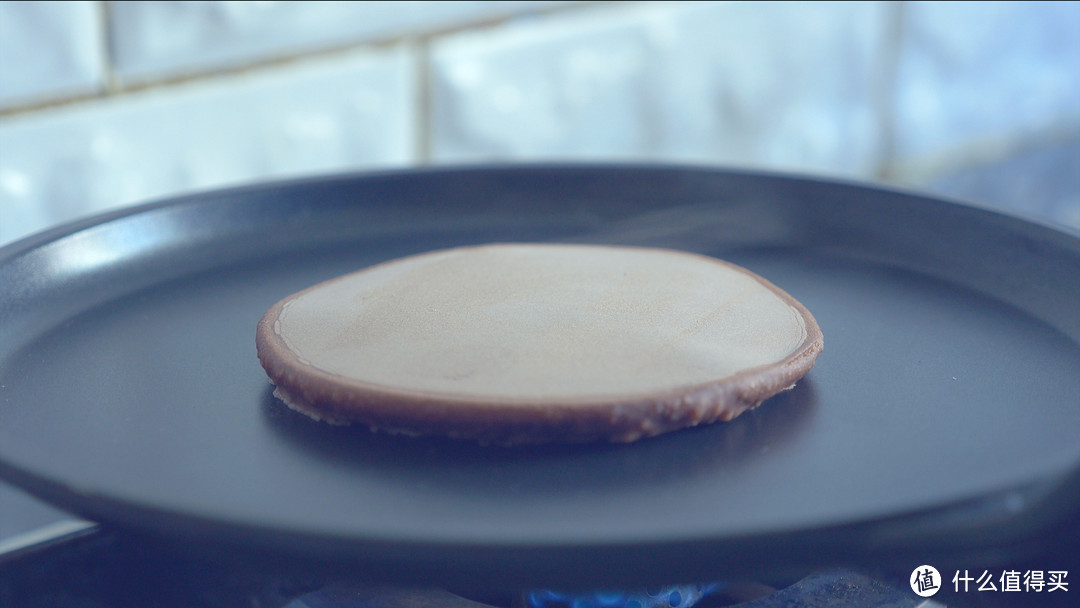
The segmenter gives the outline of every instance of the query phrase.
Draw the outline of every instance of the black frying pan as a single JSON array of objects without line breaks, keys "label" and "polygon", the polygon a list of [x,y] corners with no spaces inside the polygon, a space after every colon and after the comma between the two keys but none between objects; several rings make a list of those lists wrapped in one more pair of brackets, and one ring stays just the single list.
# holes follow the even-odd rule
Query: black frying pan
[{"label": "black frying pan", "polygon": [[[346,565],[362,577],[449,582],[495,578],[509,585],[606,584],[716,579],[749,569],[896,557],[924,560],[953,551],[1009,546],[1052,530],[1078,508],[1074,470],[1080,461],[1080,237],[980,209],[877,188],[779,176],[700,169],[624,166],[430,170],[335,177],[200,194],[113,214],[37,235],[0,250],[0,475],[49,501],[102,523],[209,546],[257,548],[267,554]],[[825,352],[799,386],[736,420],[631,444],[511,449],[374,435],[361,428],[332,428],[296,415],[275,400],[254,352],[254,325],[271,303],[306,286],[390,258],[438,248],[494,241],[559,241],[661,246],[715,255],[747,267],[791,293],[813,312],[825,333]]]}]

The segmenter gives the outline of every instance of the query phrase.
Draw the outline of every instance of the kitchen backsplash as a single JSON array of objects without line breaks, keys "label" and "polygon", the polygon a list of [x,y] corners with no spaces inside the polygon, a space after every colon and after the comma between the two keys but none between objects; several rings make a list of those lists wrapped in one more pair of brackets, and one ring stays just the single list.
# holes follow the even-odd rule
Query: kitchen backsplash
[{"label": "kitchen backsplash", "polygon": [[735,2],[157,2],[0,2],[0,245],[52,225],[101,211],[189,191],[302,175],[435,164],[555,160],[652,161],[763,168],[886,183],[954,196],[1080,229],[1080,2],[970,2],[755,3]]}]

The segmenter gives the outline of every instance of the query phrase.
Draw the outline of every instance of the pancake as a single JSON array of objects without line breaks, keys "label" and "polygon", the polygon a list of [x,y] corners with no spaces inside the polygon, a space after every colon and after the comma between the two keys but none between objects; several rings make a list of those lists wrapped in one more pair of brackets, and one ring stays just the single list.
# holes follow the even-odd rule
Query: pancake
[{"label": "pancake", "polygon": [[810,370],[823,346],[823,336],[811,314],[791,296],[746,269],[706,256],[661,249],[595,245],[497,244],[435,251],[386,262],[317,285],[283,299],[268,310],[257,326],[257,352],[279,399],[316,420],[337,424],[359,423],[381,431],[413,435],[440,435],[498,444],[606,441],[627,442],[699,424],[730,420],[793,384]]}]

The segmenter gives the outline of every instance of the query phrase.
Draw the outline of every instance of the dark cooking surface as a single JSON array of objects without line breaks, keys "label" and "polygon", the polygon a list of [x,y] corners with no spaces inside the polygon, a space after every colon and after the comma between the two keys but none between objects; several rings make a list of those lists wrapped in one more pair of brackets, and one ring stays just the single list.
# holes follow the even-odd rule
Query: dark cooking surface
[{"label": "dark cooking surface", "polygon": [[[724,552],[727,542],[768,554],[777,534],[861,525],[1053,477],[1080,463],[1080,248],[1075,237],[990,213],[907,195],[815,181],[704,171],[602,169],[437,171],[302,182],[192,197],[61,235],[64,229],[0,251],[0,318],[0,472],[22,486],[92,519],[175,535],[228,539],[283,550],[313,549],[377,564],[406,563],[414,572],[484,566],[514,577],[604,576],[661,548],[683,544],[710,561],[680,564],[672,552],[650,571],[704,573],[748,557]],[[254,324],[273,302],[310,284],[393,257],[467,243],[552,240],[666,246],[715,255],[747,267],[789,292],[812,311],[825,333],[825,352],[798,387],[729,424],[696,429],[633,444],[507,449],[373,435],[363,429],[325,427],[293,413],[275,401],[254,353]],[[1016,494],[1008,507],[1018,517],[1037,506]]]}]

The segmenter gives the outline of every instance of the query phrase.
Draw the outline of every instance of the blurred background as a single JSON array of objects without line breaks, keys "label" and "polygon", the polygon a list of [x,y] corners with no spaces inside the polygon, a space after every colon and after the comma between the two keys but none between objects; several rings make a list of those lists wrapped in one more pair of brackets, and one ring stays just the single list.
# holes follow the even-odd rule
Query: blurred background
[{"label": "blurred background", "polygon": [[1080,229],[1080,2],[858,2],[854,3],[634,2],[294,2],[290,1],[106,2],[0,2],[0,245],[63,221],[178,193],[301,175],[442,164],[546,161],[650,161],[760,168],[885,183],[968,200]]},{"label": "blurred background", "polygon": [[[273,179],[343,172],[457,164],[563,161],[643,161],[774,170],[886,184],[973,202],[1080,231],[1080,2],[597,2],[563,1],[369,2],[211,1],[187,2],[0,2],[0,246],[62,222],[171,195]],[[0,556],[16,545],[4,539],[51,524],[51,531],[19,542],[30,543],[80,529],[81,523],[0,484]]]}]

